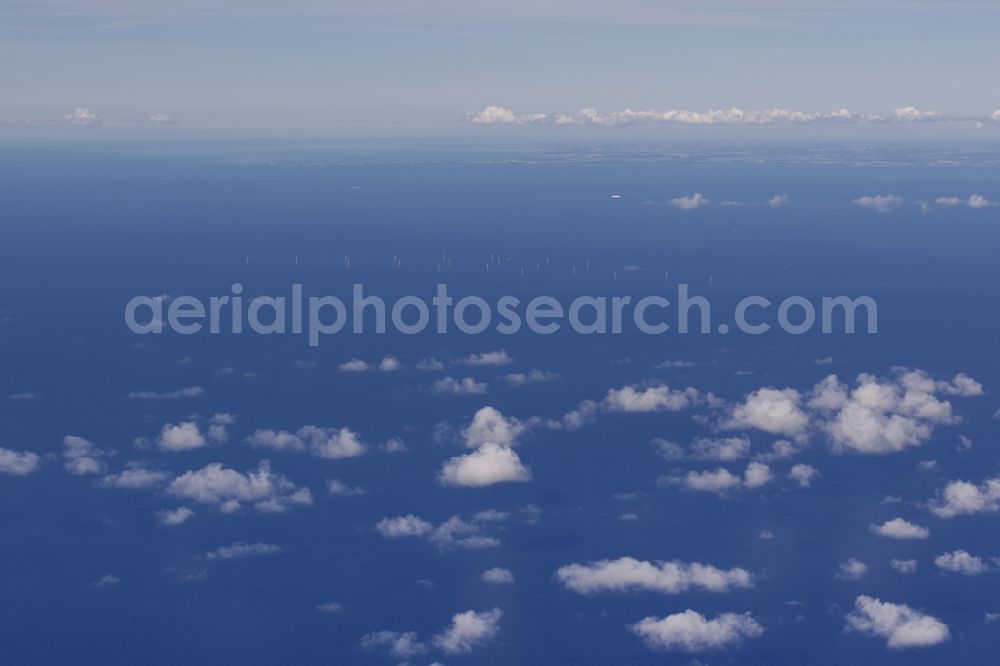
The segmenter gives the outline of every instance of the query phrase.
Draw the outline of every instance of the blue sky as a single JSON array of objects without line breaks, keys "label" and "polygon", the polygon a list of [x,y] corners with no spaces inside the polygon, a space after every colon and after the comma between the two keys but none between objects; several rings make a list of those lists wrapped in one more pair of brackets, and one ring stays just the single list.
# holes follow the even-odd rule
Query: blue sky
[{"label": "blue sky", "polygon": [[[705,111],[735,107],[750,111],[778,108],[819,114],[845,108],[857,113],[886,114],[907,106],[948,116],[986,118],[1000,106],[992,80],[1000,63],[993,43],[998,7],[990,2],[705,2],[537,3],[395,2],[196,3],[44,2],[5,3],[0,12],[0,73],[6,85],[0,115],[4,120],[61,122],[79,106],[124,131],[148,123],[151,116],[191,129],[385,135],[466,134],[483,128],[469,128],[464,115],[496,104],[520,114],[573,114],[588,106],[604,113],[633,109]],[[951,132],[972,132],[967,124]]]}]

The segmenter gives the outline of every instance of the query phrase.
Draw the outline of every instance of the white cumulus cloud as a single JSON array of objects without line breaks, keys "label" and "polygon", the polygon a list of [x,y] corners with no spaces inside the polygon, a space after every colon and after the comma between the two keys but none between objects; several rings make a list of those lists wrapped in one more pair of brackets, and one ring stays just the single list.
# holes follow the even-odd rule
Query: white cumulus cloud
[{"label": "white cumulus cloud", "polygon": [[475,450],[470,453],[454,457],[445,462],[437,480],[444,485],[477,487],[506,482],[522,482],[531,480],[531,471],[522,463],[514,448],[519,438],[527,431],[527,425],[513,417],[506,417],[493,407],[487,406],[477,411],[470,423],[461,433],[465,446]]},{"label": "white cumulus cloud", "polygon": [[806,436],[809,423],[809,416],[801,407],[802,398],[799,392],[791,388],[777,389],[768,387],[759,389],[750,394],[732,409],[728,416],[719,426],[723,429],[755,429],[774,434],[778,434],[800,439]]},{"label": "white cumulus cloud", "polygon": [[841,580],[852,581],[861,579],[868,571],[868,565],[855,558],[851,558],[846,561],[838,564],[838,573],[834,576]]},{"label": "white cumulus cloud", "polygon": [[365,494],[365,489],[360,486],[351,486],[337,479],[329,479],[327,482],[327,492],[332,495],[348,497],[353,496],[359,496]]},{"label": "white cumulus cloud", "polygon": [[793,466],[790,471],[788,477],[798,482],[800,487],[804,488],[810,486],[812,479],[819,475],[819,471],[811,465],[801,463]]},{"label": "white cumulus cloud", "polygon": [[506,417],[493,407],[487,406],[478,410],[468,426],[461,433],[465,445],[470,448],[476,448],[487,443],[492,443],[507,446],[514,446],[527,431],[527,426],[515,417]]},{"label": "white cumulus cloud", "polygon": [[887,113],[873,113],[855,112],[842,108],[826,112],[811,112],[780,108],[760,110],[745,110],[735,106],[727,109],[710,109],[702,111],[679,109],[655,110],[637,110],[626,108],[620,111],[604,112],[588,107],[574,113],[534,113],[520,114],[504,106],[490,105],[479,111],[466,113],[466,120],[473,123],[492,125],[530,125],[534,124],[564,126],[625,127],[641,125],[690,125],[703,126],[726,125],[797,125],[821,123],[836,124],[853,124],[920,123],[977,120],[973,118],[946,116],[937,112],[920,110],[912,106],[904,106]]},{"label": "white cumulus cloud", "polygon": [[722,467],[714,470],[690,471],[682,476],[667,476],[661,477],[658,483],[662,486],[676,485],[692,491],[716,493],[721,496],[736,491],[758,488],[770,482],[773,478],[772,471],[767,464],[755,461],[748,464],[741,478]]},{"label": "white cumulus cloud", "polygon": [[487,442],[471,453],[454,457],[445,462],[439,476],[439,481],[444,485],[478,487],[507,482],[521,482],[530,481],[532,477],[531,472],[521,461],[517,453],[511,447]]},{"label": "white cumulus cloud", "polygon": [[937,516],[943,518],[950,518],[960,515],[994,512],[1000,510],[1000,477],[995,477],[977,485],[970,482],[961,480],[949,482],[936,498],[929,503],[930,510]]},{"label": "white cumulus cloud", "polygon": [[899,517],[887,521],[880,525],[872,524],[869,529],[874,535],[900,540],[914,539],[923,540],[928,538],[930,533],[927,528],[911,523]]},{"label": "white cumulus cloud", "polygon": [[386,538],[392,538],[421,537],[432,531],[434,526],[430,523],[414,515],[410,514],[409,515],[384,518],[377,523],[375,527],[376,531],[382,536]]},{"label": "white cumulus cloud", "polygon": [[468,654],[484,644],[496,639],[500,632],[500,623],[503,613],[498,607],[490,610],[479,612],[471,610],[458,613],[452,616],[451,623],[427,642],[421,641],[415,631],[400,632],[385,630],[369,633],[362,638],[362,646],[368,649],[384,648],[390,655],[404,661],[436,649],[445,655],[461,655]]},{"label": "white cumulus cloud", "polygon": [[7,474],[13,476],[23,476],[39,470],[41,460],[40,456],[32,452],[19,452],[6,448],[0,447],[0,473]]},{"label": "white cumulus cloud", "polygon": [[618,389],[609,390],[602,404],[603,409],[610,412],[643,413],[666,411],[673,412],[680,411],[691,406],[697,402],[699,397],[698,391],[691,387],[681,390],[672,389],[666,385],[660,385],[643,388],[632,385],[628,385]]},{"label": "white cumulus cloud", "polygon": [[697,460],[731,461],[746,457],[750,450],[750,439],[745,436],[724,438],[697,438],[691,445],[691,457]]},{"label": "white cumulus cloud", "polygon": [[755,461],[749,463],[744,473],[744,478],[743,482],[745,487],[750,489],[762,486],[769,482],[774,478],[768,465],[764,463]]},{"label": "white cumulus cloud", "polygon": [[99,119],[96,113],[85,107],[76,107],[71,113],[66,115],[65,119],[68,123],[76,125],[88,125],[97,123]]},{"label": "white cumulus cloud", "polygon": [[631,557],[624,557],[614,560],[602,560],[585,564],[572,564],[560,567],[555,575],[567,588],[582,594],[589,594],[608,591],[623,592],[638,590],[654,591],[666,594],[678,594],[695,588],[715,592],[727,592],[735,588],[752,588],[751,576],[747,570],[738,567],[723,569],[700,563],[687,563],[679,561],[657,562],[642,561]]},{"label": "white cumulus cloud", "polygon": [[371,367],[369,363],[360,359],[355,358],[340,364],[338,367],[338,371],[345,373],[362,373],[368,371]]},{"label": "white cumulus cloud", "polygon": [[167,526],[179,526],[195,516],[195,512],[186,506],[182,506],[175,509],[158,512],[157,516],[161,524]]},{"label": "white cumulus cloud", "polygon": [[903,197],[893,194],[885,194],[883,195],[868,195],[859,197],[852,200],[854,204],[862,207],[874,209],[877,213],[886,213],[901,206],[906,201]]},{"label": "white cumulus cloud", "polygon": [[694,194],[674,198],[669,201],[670,205],[681,210],[691,210],[704,207],[712,202],[700,193],[696,192]]},{"label": "white cumulus cloud", "polygon": [[618,412],[623,413],[678,412],[700,403],[702,398],[699,392],[692,387],[681,389],[673,389],[665,384],[633,384],[609,389],[602,401],[584,400],[573,410],[565,414],[560,421],[550,422],[550,427],[576,430],[592,423],[600,413]]},{"label": "white cumulus cloud", "polygon": [[514,574],[508,569],[499,567],[495,567],[484,571],[481,575],[481,580],[488,583],[495,584],[511,584],[515,582]]},{"label": "white cumulus cloud", "polygon": [[362,646],[368,649],[385,648],[390,655],[398,659],[407,660],[413,657],[427,652],[427,646],[419,640],[417,633],[413,631],[401,632],[382,630],[363,635]]},{"label": "white cumulus cloud", "polygon": [[740,643],[745,639],[758,637],[763,634],[764,628],[749,614],[723,613],[710,620],[696,611],[688,610],[661,618],[650,616],[629,627],[631,631],[642,639],[648,647],[655,649],[674,650],[691,653],[730,647]]},{"label": "white cumulus cloud", "polygon": [[967,199],[966,205],[971,208],[977,209],[997,206],[999,204],[995,201],[990,200],[978,194],[973,194]]},{"label": "white cumulus cloud", "polygon": [[978,194],[973,194],[965,199],[955,196],[943,196],[935,199],[935,204],[946,207],[964,206],[975,209],[994,207],[998,205],[998,203]]},{"label": "white cumulus cloud", "polygon": [[402,365],[398,358],[387,354],[379,363],[379,370],[383,372],[393,372],[401,369]]},{"label": "white cumulus cloud", "polygon": [[534,369],[527,372],[509,373],[502,378],[511,386],[521,386],[531,383],[542,383],[555,381],[559,378],[558,374],[551,372]]},{"label": "white cumulus cloud", "polygon": [[234,512],[247,503],[260,512],[280,513],[296,505],[312,505],[312,495],[308,488],[298,487],[286,477],[271,470],[269,460],[259,462],[257,469],[244,473],[224,467],[221,463],[211,463],[200,469],[189,471],[175,478],[168,486],[166,491],[168,495],[201,503],[215,505],[223,512]]},{"label": "white cumulus cloud", "polygon": [[939,394],[969,397],[982,395],[982,386],[966,375],[958,374],[950,381],[936,381],[920,370],[896,368],[888,378],[880,378],[867,373],[859,375],[853,388],[841,383],[833,374],[816,385],[809,404],[815,411],[820,424],[837,452],[847,451],[868,454],[886,454],[919,445],[931,436],[935,426],[957,423],[951,403],[938,397]]},{"label": "white cumulus cloud", "polygon": [[475,648],[496,638],[500,632],[500,623],[503,613],[499,608],[494,608],[488,611],[478,612],[471,610],[455,614],[452,619],[451,624],[433,638],[433,645],[447,655],[459,655],[471,653]]},{"label": "white cumulus cloud", "polygon": [[105,466],[101,459],[110,453],[97,448],[90,441],[76,435],[68,435],[63,438],[63,451],[62,455],[65,460],[64,468],[70,473],[78,475],[96,474],[102,472]]},{"label": "white cumulus cloud", "polygon": [[895,558],[890,561],[890,566],[897,572],[903,574],[911,574],[916,572],[918,568],[918,562],[914,559],[901,559]]},{"label": "white cumulus cloud", "polygon": [[544,122],[549,118],[544,114],[539,113],[535,114],[527,114],[519,115],[507,108],[495,105],[490,105],[477,112],[470,112],[466,114],[466,119],[471,122],[479,124],[517,124],[515,125]]},{"label": "white cumulus cloud", "polygon": [[855,609],[846,616],[847,629],[867,635],[886,639],[886,645],[891,649],[899,649],[934,646],[949,639],[949,628],[937,618],[919,612],[906,605],[890,603],[862,594],[855,599]]},{"label": "white cumulus cloud", "polygon": [[487,533],[486,528],[507,519],[509,515],[491,510],[477,513],[470,520],[456,514],[436,526],[432,523],[412,514],[383,518],[376,524],[375,529],[382,537],[389,539],[413,538],[426,540],[442,551],[461,549],[471,550],[495,547],[500,544],[500,540]]},{"label": "white cumulus cloud", "polygon": [[934,562],[937,567],[943,571],[953,573],[969,576],[973,576],[982,574],[988,571],[988,566],[980,557],[974,556],[963,550],[956,550],[949,553],[945,553],[935,558]]},{"label": "white cumulus cloud", "polygon": [[476,395],[486,393],[488,388],[487,384],[477,381],[471,377],[467,377],[458,379],[448,376],[434,382],[431,387],[431,390],[436,393],[459,395]]},{"label": "white cumulus cloud", "polygon": [[276,450],[308,451],[318,457],[332,459],[350,458],[364,455],[368,448],[355,431],[345,427],[321,427],[309,425],[302,427],[293,434],[283,430],[278,431],[265,429],[258,429],[246,439],[247,443],[253,448],[270,448]]},{"label": "white cumulus cloud", "polygon": [[186,421],[176,425],[169,423],[165,424],[157,440],[157,445],[163,450],[171,452],[180,452],[200,448],[206,445],[207,441],[201,432],[199,427],[194,421]]},{"label": "white cumulus cloud", "polygon": [[514,359],[503,349],[498,350],[468,355],[461,361],[464,365],[473,366],[502,366],[514,363]]}]

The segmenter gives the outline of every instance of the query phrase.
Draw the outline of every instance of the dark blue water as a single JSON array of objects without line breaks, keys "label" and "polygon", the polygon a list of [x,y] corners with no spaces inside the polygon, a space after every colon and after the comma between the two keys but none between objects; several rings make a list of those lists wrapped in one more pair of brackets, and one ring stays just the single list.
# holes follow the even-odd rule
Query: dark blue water
[{"label": "dark blue water", "polygon": [[[668,146],[654,156],[508,148],[219,145],[200,146],[5,146],[0,160],[0,446],[44,455],[40,471],[23,477],[0,475],[0,637],[8,664],[380,664],[392,658],[360,647],[362,635],[382,629],[413,630],[426,640],[462,610],[503,609],[500,637],[467,657],[424,653],[414,663],[553,664],[687,663],[684,654],[652,652],[624,627],[650,614],[751,612],[767,631],[736,648],[699,656],[708,663],[801,664],[886,663],[987,663],[996,652],[996,629],[983,614],[998,611],[996,571],[975,578],[938,574],[931,560],[958,548],[986,557],[999,554],[994,513],[941,521],[919,506],[952,479],[980,481],[997,474],[996,409],[1000,209],[936,209],[924,215],[912,203],[883,215],[850,204],[857,196],[894,192],[913,202],[948,195],[1000,197],[995,166],[934,166],[938,147],[889,166],[846,160],[792,162],[785,149],[753,148],[761,159],[678,159]],[[760,386],[808,388],[826,375],[887,374],[894,365],[921,368],[939,378],[965,371],[985,386],[985,397],[950,399],[962,423],[938,427],[924,445],[886,456],[834,455],[818,435],[798,459],[771,463],[777,479],[763,489],[727,498],[656,486],[660,475],[721,465],[664,460],[648,442],[658,436],[684,444],[711,431],[691,416],[712,414],[706,406],[678,413],[608,414],[578,432],[534,427],[517,450],[534,480],[479,488],[440,487],[435,475],[462,447],[434,439],[438,424],[460,428],[484,405],[520,419],[554,418],[625,383],[657,380],[735,401]],[[440,281],[457,296],[670,295],[685,281],[724,317],[743,296],[871,295],[878,301],[878,335],[647,335],[502,334],[335,335],[310,349],[304,336],[131,334],[123,322],[124,305],[133,295],[224,295],[236,281],[251,295],[286,295],[294,282],[311,294],[349,296],[352,283],[391,300],[408,293],[429,298]],[[197,517],[176,528],[157,525],[155,513],[181,504],[163,489],[101,489],[98,476],[69,475],[60,458],[65,435],[79,435],[114,453],[102,460],[112,473],[133,461],[177,475],[215,461],[244,472],[268,457],[274,469],[313,492],[314,503],[278,515],[192,504]],[[576,595],[552,577],[562,564],[625,556],[745,567],[756,576],[753,589],[722,593]],[[887,651],[883,640],[844,632],[844,616],[860,593],[919,608],[950,625],[951,641],[925,650]],[[384,516],[414,513],[434,523],[492,508],[512,517],[485,530],[502,541],[498,548],[440,551],[424,540],[383,540],[372,527]],[[352,428],[372,449],[363,457],[328,461],[297,452],[253,449],[242,441],[258,427],[294,431],[306,424]],[[166,422],[206,421],[216,411],[237,414],[228,443],[175,454],[133,446],[135,437],[155,437]],[[516,360],[510,366],[418,371],[420,358],[448,359],[503,348]],[[899,542],[873,537],[867,527],[898,515],[932,529],[928,541]],[[199,557],[234,540],[280,544],[281,555],[218,562]],[[403,363],[398,373],[343,374],[336,367],[353,357],[375,362],[390,353]],[[429,388],[445,375],[474,378],[490,386],[484,395],[440,395]],[[698,191],[717,204],[691,212],[649,204]],[[167,391],[202,386],[204,396],[177,400],[129,400],[130,391]],[[557,381],[510,387],[499,377],[532,368],[559,374]],[[813,464],[823,475],[804,491],[784,477],[793,461]],[[853,556],[870,565],[859,582],[834,579],[838,564]],[[329,496],[323,484],[332,477],[368,489],[362,497]],[[513,586],[483,584],[479,573],[497,565],[515,572]],[[722,199],[763,201],[787,193],[792,205],[721,207]],[[919,573],[902,577],[887,566],[892,557],[918,558]],[[388,455],[377,446],[393,436],[406,440],[408,452]],[[753,452],[765,451],[777,437],[753,430]],[[316,604],[343,603],[339,613],[317,613]],[[113,587],[91,585],[107,573],[121,578]],[[690,361],[691,367],[656,368],[665,359]],[[959,434],[974,441],[972,450],[958,450]],[[937,459],[936,470],[917,471],[925,459]],[[886,495],[901,496],[902,505],[880,504]],[[486,272],[492,254],[505,259]],[[26,391],[36,399],[5,399]]]}]

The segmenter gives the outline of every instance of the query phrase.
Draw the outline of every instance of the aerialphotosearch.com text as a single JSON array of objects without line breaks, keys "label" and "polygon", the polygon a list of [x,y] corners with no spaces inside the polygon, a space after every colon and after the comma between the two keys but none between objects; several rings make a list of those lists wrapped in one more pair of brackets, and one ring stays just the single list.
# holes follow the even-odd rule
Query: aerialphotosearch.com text
[{"label": "aerialphotosearch.com text", "polygon": [[357,334],[384,334],[390,330],[409,335],[431,332],[441,334],[456,332],[475,336],[492,328],[502,334],[532,333],[546,336],[565,329],[584,335],[621,334],[631,329],[650,336],[674,333],[726,334],[736,332],[757,336],[774,330],[796,335],[818,330],[824,333],[877,333],[877,302],[870,296],[826,296],[814,299],[793,295],[776,302],[760,295],[741,298],[725,321],[713,324],[713,307],[707,296],[690,294],[687,284],[680,283],[671,299],[663,295],[626,296],[581,295],[566,302],[552,296],[540,295],[524,299],[509,294],[489,301],[476,295],[450,296],[447,284],[439,283],[431,298],[409,295],[388,301],[377,295],[365,293],[364,284],[353,284],[349,300],[332,295],[306,296],[300,283],[292,284],[289,295],[245,296],[243,285],[234,282],[226,294],[204,299],[192,296],[164,297],[137,296],[128,301],[124,312],[127,326],[136,335],[161,334],[166,331],[184,335],[252,333],[262,335],[288,334],[307,335],[309,347],[320,346],[323,337],[345,332]]}]

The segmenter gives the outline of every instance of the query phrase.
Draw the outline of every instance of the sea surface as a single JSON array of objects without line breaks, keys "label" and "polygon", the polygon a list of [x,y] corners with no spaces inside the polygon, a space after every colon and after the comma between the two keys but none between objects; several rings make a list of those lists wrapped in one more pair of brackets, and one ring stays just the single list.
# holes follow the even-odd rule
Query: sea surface
[{"label": "sea surface", "polygon": [[[0,156],[0,446],[43,456],[37,473],[0,477],[0,642],[5,664],[364,664],[408,661],[362,645],[362,636],[382,630],[415,631],[425,642],[464,610],[502,609],[499,636],[468,655],[425,651],[409,663],[622,665],[663,663],[816,664],[986,664],[997,651],[998,567],[978,577],[941,573],[932,560],[958,548],[988,559],[1000,555],[995,512],[940,520],[926,506],[951,479],[979,482],[997,475],[1000,207],[937,206],[939,196],[1000,198],[995,146],[952,144],[480,145],[421,142],[233,141],[163,143],[5,144]],[[136,335],[125,326],[124,307],[135,296],[227,296],[236,282],[247,297],[288,295],[296,283],[309,295],[349,297],[354,283],[390,302],[408,294],[429,300],[441,282],[458,298],[617,296],[676,296],[679,283],[711,301],[714,330],[742,297],[870,296],[878,303],[878,333],[743,333],[578,334],[565,327],[555,334],[372,333],[327,335],[313,348],[303,334]],[[837,452],[817,432],[795,459],[770,461],[776,479],[761,488],[724,495],[686,490],[663,479],[722,466],[739,475],[747,463],[666,459],[652,441],[661,438],[684,445],[717,434],[723,408],[762,387],[809,389],[830,373],[851,384],[861,372],[886,377],[901,365],[943,380],[965,372],[985,387],[982,397],[945,396],[957,416],[917,445],[887,456]],[[100,479],[135,463],[174,477],[216,462],[244,473],[267,458],[273,470],[311,491],[313,502],[277,513],[178,501],[164,484],[143,488],[105,488]],[[560,566],[626,556],[746,568],[754,586],[725,593],[573,592],[554,576]],[[468,452],[456,440],[477,411],[488,405],[526,425],[516,451],[533,480],[475,488],[443,486],[437,479],[445,460]],[[750,612],[766,631],[734,648],[691,655],[651,650],[626,626],[691,608],[705,615]],[[845,617],[860,594],[911,606],[948,624],[951,639],[930,649],[888,650],[884,640],[845,630]],[[604,413],[580,430],[553,426],[583,400],[599,401],[613,388],[664,384],[714,398],[678,412]],[[424,538],[385,539],[374,527],[384,517],[413,514],[437,526],[457,514],[467,521],[490,508],[508,515],[477,527],[498,544],[481,548],[446,547]],[[352,429],[367,446],[366,456],[324,460],[300,451],[253,448],[245,441],[257,429],[296,431],[306,425]],[[179,453],[160,450],[154,442],[166,423],[207,423],[216,412],[236,415],[226,441]],[[65,436],[84,437],[101,451],[102,474],[74,475],[64,470]],[[873,536],[868,526],[898,516],[931,528],[927,540],[897,541]],[[226,561],[205,554],[238,541],[279,545],[281,553]],[[356,358],[375,366],[387,355],[400,361],[399,371],[342,372],[338,366]],[[459,395],[434,390],[445,376],[484,384],[482,392]],[[806,489],[786,478],[792,463],[808,463],[821,473]],[[183,526],[161,526],[156,514],[185,504],[196,512]],[[905,200],[884,214],[851,201],[888,193]],[[501,366],[463,364],[468,355],[502,350],[513,360]],[[838,565],[854,557],[870,567],[860,580],[837,579]],[[748,430],[752,456],[766,453],[779,434]],[[479,574],[495,566],[514,572],[512,585],[486,584]],[[918,572],[903,576],[888,566],[891,558],[917,558]],[[712,203],[686,211],[669,202],[698,192]],[[329,478],[365,491],[353,497],[327,493]],[[552,373],[521,386],[507,374]],[[190,386],[202,389],[191,397],[161,397]],[[405,441],[403,453],[383,450],[392,437]],[[416,369],[433,357],[444,369]]]}]

